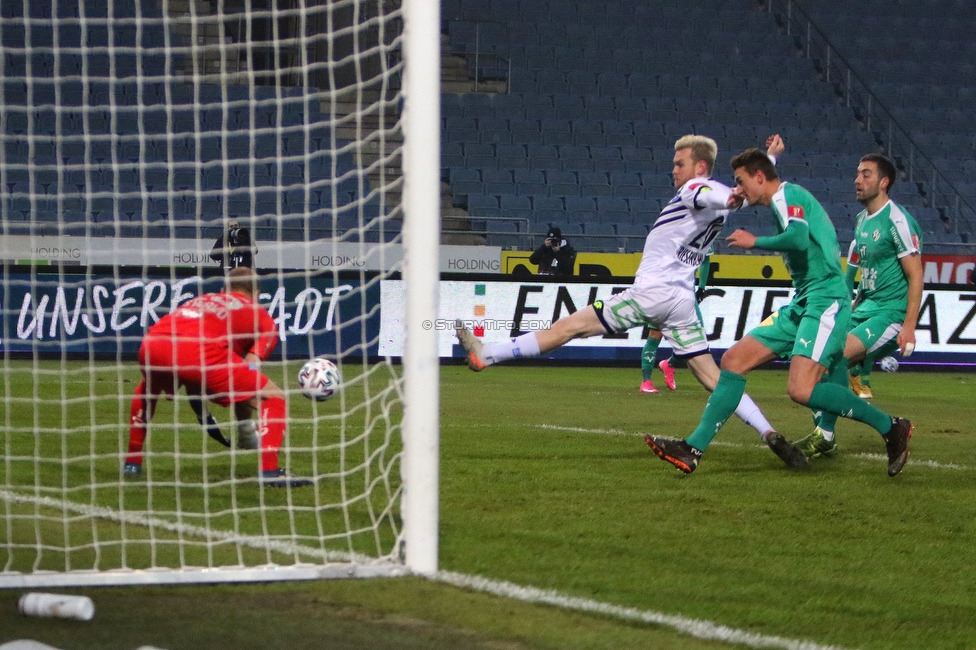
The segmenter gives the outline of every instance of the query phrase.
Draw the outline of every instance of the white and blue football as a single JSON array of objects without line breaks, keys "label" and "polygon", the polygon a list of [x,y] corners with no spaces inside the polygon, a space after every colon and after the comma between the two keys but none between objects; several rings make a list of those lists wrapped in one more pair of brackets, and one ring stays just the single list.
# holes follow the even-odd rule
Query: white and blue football
[{"label": "white and blue football", "polygon": [[340,388],[342,381],[340,370],[331,360],[321,357],[317,357],[304,364],[298,375],[298,382],[302,395],[314,401],[325,401],[331,398]]},{"label": "white and blue football", "polygon": [[886,356],[880,360],[879,364],[882,370],[886,372],[895,372],[898,370],[899,364],[897,360],[892,356]]}]

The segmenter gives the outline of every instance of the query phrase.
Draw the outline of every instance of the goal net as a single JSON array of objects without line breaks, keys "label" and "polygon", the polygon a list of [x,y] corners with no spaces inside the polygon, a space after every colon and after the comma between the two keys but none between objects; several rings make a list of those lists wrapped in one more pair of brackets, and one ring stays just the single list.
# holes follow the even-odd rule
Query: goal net
[{"label": "goal net", "polygon": [[[0,586],[259,580],[429,572],[436,569],[436,369],[431,372],[425,332],[394,332],[408,341],[402,364],[379,353],[382,281],[402,273],[414,314],[433,313],[437,270],[416,270],[437,257],[437,63],[422,59],[437,48],[437,13],[412,19],[409,0],[343,0],[19,0],[0,4],[0,138],[2,373],[0,502]],[[233,409],[208,405],[230,447],[207,435],[184,392],[160,402],[147,430],[140,474],[126,474],[131,400],[141,375],[137,357],[144,332],[167,313],[200,294],[223,290],[222,249],[233,246],[242,229],[249,231],[262,302],[277,325],[277,347],[260,369],[287,394],[287,428],[278,459],[290,474],[312,480],[312,486],[276,488],[261,483],[260,452],[240,443]],[[298,392],[297,371],[316,355],[335,361],[343,377],[342,389],[329,401],[313,402]],[[411,64],[409,39],[433,44]],[[423,83],[415,93],[403,84],[412,76]],[[426,76],[409,74],[412,66],[426,67]]]}]

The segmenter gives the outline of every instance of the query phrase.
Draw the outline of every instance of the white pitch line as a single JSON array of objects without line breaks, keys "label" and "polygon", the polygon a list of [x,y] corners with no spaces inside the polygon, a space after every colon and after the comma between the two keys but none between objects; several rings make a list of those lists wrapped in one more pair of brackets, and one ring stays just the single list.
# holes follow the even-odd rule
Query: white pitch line
[{"label": "white pitch line", "polygon": [[11,503],[30,504],[87,516],[94,519],[100,519],[150,528],[157,528],[178,534],[184,534],[202,538],[212,542],[229,542],[256,549],[273,551],[289,555],[301,554],[329,562],[346,562],[355,561],[362,564],[370,563],[376,559],[362,555],[353,555],[347,552],[331,551],[298,545],[292,542],[245,535],[229,531],[224,531],[183,523],[179,523],[141,513],[121,512],[105,506],[96,506],[34,495],[24,495],[0,489],[0,500]]},{"label": "white pitch line", "polygon": [[[571,610],[602,615],[624,620],[666,626],[694,637],[757,648],[781,648],[787,650],[844,650],[836,646],[824,646],[811,642],[753,633],[706,621],[616,605],[562,594],[558,592],[449,571],[441,571],[430,578],[438,582],[529,603],[539,603]],[[132,525],[161,528],[176,533],[200,537],[212,541],[233,542],[253,548],[272,550],[293,556],[305,556],[327,561],[353,561],[363,564],[376,563],[376,558],[340,552],[327,551],[290,542],[242,535],[229,531],[221,531],[183,523],[178,523],[139,513],[120,512],[104,506],[95,506],[30,495],[23,495],[0,489],[0,499],[13,503],[31,504]]]},{"label": "white pitch line", "polygon": [[[599,429],[542,424],[529,425],[539,429],[555,431],[564,431],[578,433],[586,433],[602,435],[625,436],[642,436],[643,434],[635,434],[616,429]],[[922,460],[911,458],[908,464],[912,466],[923,466],[937,469],[966,470],[971,469],[967,466],[951,463],[943,463],[932,460]],[[759,449],[766,449],[766,445],[717,441],[713,441],[710,446],[718,446],[738,448],[749,447]],[[887,456],[879,454],[861,453],[848,454],[848,457],[863,460],[888,462]]]},{"label": "white pitch line", "polygon": [[593,429],[544,424],[538,424],[536,425],[530,425],[535,428],[558,431],[564,431],[580,433],[589,433],[606,435],[629,436],[635,436],[641,434],[635,434],[616,429]]},{"label": "white pitch line", "polygon": [[[910,457],[907,465],[916,466],[920,465],[938,469],[966,470],[970,469],[969,467],[953,463],[941,463],[937,461],[929,460],[920,460]],[[854,458],[887,462],[887,456],[879,454],[861,453],[858,453],[849,455]]]},{"label": "white pitch line", "polygon": [[544,590],[486,578],[458,573],[442,571],[433,576],[434,580],[527,603],[544,604],[570,610],[602,615],[624,620],[665,626],[697,638],[747,646],[753,648],[781,648],[787,650],[843,650],[837,646],[824,646],[814,642],[753,633],[703,620],[610,604],[589,599],[570,596],[551,590]]}]

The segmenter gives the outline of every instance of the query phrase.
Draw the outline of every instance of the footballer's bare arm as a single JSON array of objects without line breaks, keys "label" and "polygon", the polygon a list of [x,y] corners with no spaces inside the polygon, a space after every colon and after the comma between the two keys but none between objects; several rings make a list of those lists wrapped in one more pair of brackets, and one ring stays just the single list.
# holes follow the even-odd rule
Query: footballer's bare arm
[{"label": "footballer's bare arm", "polygon": [[757,237],[744,229],[737,229],[730,234],[726,239],[726,242],[731,246],[748,250],[754,248]]}]

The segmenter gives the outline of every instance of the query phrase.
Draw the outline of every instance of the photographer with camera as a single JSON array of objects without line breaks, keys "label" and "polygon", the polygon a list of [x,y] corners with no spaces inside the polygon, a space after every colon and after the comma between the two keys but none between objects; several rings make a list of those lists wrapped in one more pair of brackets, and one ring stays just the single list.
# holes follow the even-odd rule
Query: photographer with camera
[{"label": "photographer with camera", "polygon": [[538,265],[538,275],[572,276],[574,271],[576,252],[565,238],[563,239],[559,228],[551,227],[548,232],[543,244],[533,252],[529,259],[529,263]]},{"label": "photographer with camera", "polygon": [[240,267],[253,268],[253,257],[257,252],[257,248],[252,243],[249,230],[241,225],[237,219],[230,219],[225,233],[217,239],[210,255],[211,259],[221,264],[222,268],[229,269]]}]

